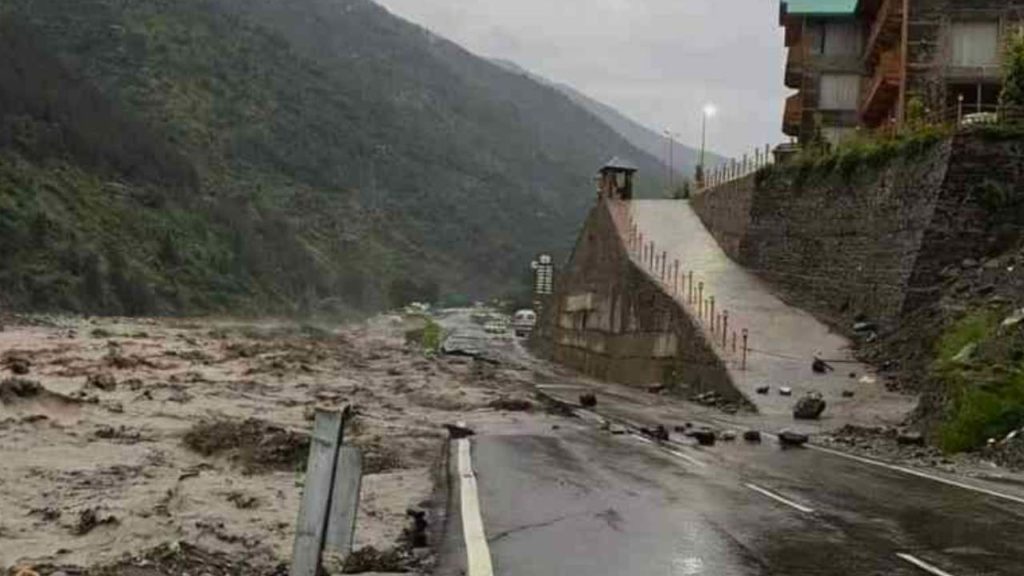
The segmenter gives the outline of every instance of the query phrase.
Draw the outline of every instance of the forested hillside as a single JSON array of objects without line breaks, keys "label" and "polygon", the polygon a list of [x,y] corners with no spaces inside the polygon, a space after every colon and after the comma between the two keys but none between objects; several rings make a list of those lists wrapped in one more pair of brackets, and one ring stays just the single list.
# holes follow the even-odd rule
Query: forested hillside
[{"label": "forested hillside", "polygon": [[515,288],[536,251],[566,251],[593,196],[592,174],[611,155],[631,156],[643,170],[641,193],[662,190],[659,164],[556,90],[482,60],[364,0],[6,0],[0,8],[0,304],[8,308],[109,313],[283,312],[380,308],[394,299],[437,294],[495,295]]}]

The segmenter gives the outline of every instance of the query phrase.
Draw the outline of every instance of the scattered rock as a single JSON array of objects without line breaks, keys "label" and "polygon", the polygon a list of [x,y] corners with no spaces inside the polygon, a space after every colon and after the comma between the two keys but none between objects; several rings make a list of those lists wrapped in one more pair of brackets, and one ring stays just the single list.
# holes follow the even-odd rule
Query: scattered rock
[{"label": "scattered rock", "polygon": [[95,388],[103,391],[110,392],[114,391],[117,386],[117,382],[114,376],[109,373],[99,373],[87,376],[86,385],[87,388]]},{"label": "scattered rock", "polygon": [[663,441],[661,442],[669,441],[670,437],[668,429],[662,425],[659,425],[653,429],[647,428],[642,428],[641,433],[658,441]]},{"label": "scattered rock", "polygon": [[844,390],[842,393],[842,397],[845,398],[852,398],[855,396],[855,392],[851,390]]},{"label": "scattered rock", "polygon": [[531,411],[533,408],[533,404],[530,400],[503,397],[493,400],[487,405],[494,410],[514,412],[522,412]]},{"label": "scattered rock", "polygon": [[761,442],[761,433],[757,430],[746,430],[743,435],[743,439],[748,442],[757,443]]},{"label": "scattered rock", "polygon": [[815,357],[812,362],[812,370],[814,373],[823,374],[834,371],[833,367],[822,359]]},{"label": "scattered rock", "polygon": [[405,529],[405,538],[413,548],[422,548],[428,546],[427,531],[429,525],[427,519],[427,512],[422,510],[408,509],[405,514],[412,520],[412,527]]},{"label": "scattered rock", "polygon": [[905,431],[900,432],[896,439],[898,444],[906,446],[925,446],[925,438],[921,433],[913,431]]},{"label": "scattered rock", "polygon": [[655,386],[651,386],[647,388],[647,392],[653,394],[661,394],[667,391],[667,387],[663,385],[657,385]]},{"label": "scattered rock", "polygon": [[1009,328],[1017,325],[1024,321],[1024,308],[1016,310],[1002,321],[1001,326],[1004,328]]},{"label": "scattered rock", "polygon": [[756,393],[762,395],[767,395],[770,391],[770,386],[761,386],[756,389]]},{"label": "scattered rock", "polygon": [[595,394],[591,393],[587,393],[579,395],[579,402],[582,407],[587,408],[593,408],[597,406],[597,398]]},{"label": "scattered rock", "polygon": [[850,372],[849,374],[849,378],[852,379],[856,379],[857,377],[857,373],[855,372]]},{"label": "scattered rock", "polygon": [[779,394],[782,396],[792,396],[793,391],[792,388],[788,387],[783,387],[779,388]]},{"label": "scattered rock", "polygon": [[716,442],[717,437],[714,431],[710,429],[705,428],[697,430],[694,430],[689,433],[689,436],[697,440],[700,445],[705,446],[713,446]]},{"label": "scattered rock", "polygon": [[877,331],[877,327],[874,323],[866,321],[856,322],[853,326],[853,331],[857,333],[864,333],[873,332]]},{"label": "scattered rock", "polygon": [[780,444],[785,447],[801,446],[807,443],[809,439],[808,435],[788,430],[781,431],[778,436]]},{"label": "scattered rock", "polygon": [[721,438],[724,441],[734,441],[737,437],[737,432],[730,430],[722,431]]},{"label": "scattered rock", "polygon": [[818,419],[825,410],[827,405],[821,394],[817,392],[811,392],[799,399],[793,410],[794,419],[814,420]]},{"label": "scattered rock", "polygon": [[975,268],[979,266],[979,262],[972,258],[967,258],[961,261],[961,267],[967,269],[971,268]]},{"label": "scattered rock", "polygon": [[614,435],[622,435],[626,434],[628,430],[623,426],[619,424],[610,424],[608,427],[609,432]]}]

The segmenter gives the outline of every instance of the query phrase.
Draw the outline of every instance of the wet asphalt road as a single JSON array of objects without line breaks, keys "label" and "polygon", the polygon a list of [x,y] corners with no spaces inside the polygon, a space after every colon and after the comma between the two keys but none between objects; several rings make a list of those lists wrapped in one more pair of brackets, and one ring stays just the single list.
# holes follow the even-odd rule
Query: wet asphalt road
[{"label": "wet asphalt road", "polygon": [[[716,447],[675,446],[667,450],[630,434],[614,436],[585,421],[571,421],[551,432],[475,437],[471,454],[479,485],[479,503],[496,575],[896,575],[949,574],[954,576],[1024,575],[1024,504],[810,449],[781,450],[770,437],[760,444],[720,443]],[[457,517],[450,525],[438,574],[459,574],[465,564]],[[495,356],[509,358],[515,354],[512,343],[485,338],[456,318],[462,337],[474,338]]]}]

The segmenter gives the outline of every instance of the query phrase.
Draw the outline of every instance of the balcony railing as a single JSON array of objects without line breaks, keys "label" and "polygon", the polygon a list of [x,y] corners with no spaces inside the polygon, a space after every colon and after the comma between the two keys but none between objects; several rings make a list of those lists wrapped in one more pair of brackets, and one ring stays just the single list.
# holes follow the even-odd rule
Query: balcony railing
[{"label": "balcony railing", "polygon": [[879,52],[889,48],[893,41],[899,37],[902,19],[902,0],[882,0],[874,16],[864,52],[864,59],[867,64],[875,59]]},{"label": "balcony railing", "polygon": [[901,74],[901,59],[899,50],[894,49],[883,53],[880,57],[873,76],[867,79],[862,90],[862,99],[859,114],[866,125],[873,126],[884,120],[886,113],[890,111],[893,104],[898,97]]}]

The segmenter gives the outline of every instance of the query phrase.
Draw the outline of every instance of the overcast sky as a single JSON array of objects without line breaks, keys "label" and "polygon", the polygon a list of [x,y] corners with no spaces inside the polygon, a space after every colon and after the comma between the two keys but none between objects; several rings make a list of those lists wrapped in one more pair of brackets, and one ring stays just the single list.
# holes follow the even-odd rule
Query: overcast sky
[{"label": "overcast sky", "polygon": [[787,92],[782,83],[784,59],[782,31],[778,26],[778,0],[376,0],[392,12],[459,43],[478,55],[508,59],[537,74],[568,84],[612,106],[659,132],[669,128],[680,134],[679,141],[693,145],[699,144],[701,110],[706,102],[714,103],[719,110],[709,127],[709,148],[730,155],[739,155],[756,145],[785,140],[780,131],[783,100]]}]

